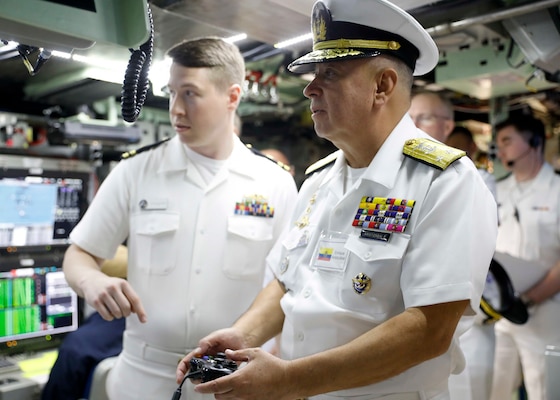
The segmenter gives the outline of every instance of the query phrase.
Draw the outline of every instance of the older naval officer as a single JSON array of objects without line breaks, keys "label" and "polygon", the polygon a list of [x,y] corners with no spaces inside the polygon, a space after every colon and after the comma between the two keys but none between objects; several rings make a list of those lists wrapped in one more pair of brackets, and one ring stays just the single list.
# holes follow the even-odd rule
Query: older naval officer
[{"label": "older naval officer", "polygon": [[[413,17],[386,0],[319,0],[313,7],[311,22],[314,39],[313,51],[289,64],[293,72],[314,72],[314,78],[305,89],[317,133],[340,149],[309,169],[310,176],[301,187],[289,232],[272,250],[267,260],[276,278],[260,293],[249,309],[228,329],[219,330],[200,340],[198,349],[186,355],[176,371],[179,383],[184,378],[191,357],[199,353],[213,354],[225,350],[228,357],[247,364],[230,375],[194,386],[198,393],[213,393],[216,399],[379,399],[390,400],[449,399],[448,377],[464,368],[464,359],[457,340],[462,331],[456,326],[463,315],[473,315],[479,304],[496,239],[497,223],[495,202],[472,162],[460,151],[441,144],[416,127],[408,114],[413,76],[426,74],[438,64],[438,49],[429,35]],[[279,359],[257,347],[282,331]]]}]

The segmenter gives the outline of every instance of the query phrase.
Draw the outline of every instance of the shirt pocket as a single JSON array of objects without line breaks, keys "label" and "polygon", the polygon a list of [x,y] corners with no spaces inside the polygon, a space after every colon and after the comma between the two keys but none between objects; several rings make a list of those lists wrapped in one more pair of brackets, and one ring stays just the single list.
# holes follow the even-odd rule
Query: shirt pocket
[{"label": "shirt pocket", "polygon": [[[410,236],[403,234],[393,234],[389,242],[383,242],[360,238],[356,236],[350,236],[345,246],[349,253],[348,265],[340,283],[339,300],[343,308],[368,315],[381,322],[389,316],[401,311],[403,303],[400,284],[403,258],[409,243]],[[360,273],[369,285],[369,290],[359,292],[355,290],[353,281]]]},{"label": "shirt pocket", "polygon": [[273,239],[273,219],[260,217],[237,215],[233,215],[228,218],[227,234],[225,258],[223,266],[223,271],[226,276],[233,279],[261,278],[265,268],[265,258],[272,245]]},{"label": "shirt pocket", "polygon": [[534,255],[538,258],[550,257],[552,258],[545,260],[553,265],[557,259],[559,231],[558,224],[559,216],[557,213],[557,206],[554,204],[541,204],[532,206],[531,211],[530,209],[531,215],[530,221],[534,223],[533,231],[531,232],[532,238],[538,240],[538,246],[535,247],[539,250],[538,255]]},{"label": "shirt pocket", "polygon": [[164,275],[169,273],[174,269],[176,265],[175,261],[176,253],[169,250],[177,248],[178,243],[177,232],[179,227],[180,217],[178,213],[149,212],[137,215],[133,218],[133,233],[135,237],[138,257],[136,261],[139,269],[144,272],[154,275]]}]

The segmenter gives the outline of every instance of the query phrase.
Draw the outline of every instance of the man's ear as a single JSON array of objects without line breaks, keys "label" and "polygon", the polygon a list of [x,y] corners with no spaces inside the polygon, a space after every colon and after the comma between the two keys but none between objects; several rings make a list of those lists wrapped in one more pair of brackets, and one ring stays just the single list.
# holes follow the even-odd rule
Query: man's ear
[{"label": "man's ear", "polygon": [[392,68],[384,68],[379,74],[377,78],[376,92],[374,94],[374,101],[377,103],[385,103],[388,97],[392,95],[396,88],[398,77],[396,70]]},{"label": "man's ear", "polygon": [[455,122],[453,119],[449,119],[444,121],[445,125],[445,128],[446,136],[450,136],[449,135],[453,130],[455,126]]},{"label": "man's ear", "polygon": [[228,101],[230,105],[231,106],[235,109],[236,109],[240,102],[242,93],[242,89],[239,84],[234,84],[230,86],[228,93]]}]

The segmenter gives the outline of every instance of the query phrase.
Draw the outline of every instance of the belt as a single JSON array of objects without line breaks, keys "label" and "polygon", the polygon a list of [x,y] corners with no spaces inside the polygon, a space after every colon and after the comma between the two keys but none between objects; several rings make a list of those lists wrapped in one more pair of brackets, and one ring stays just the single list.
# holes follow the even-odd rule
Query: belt
[{"label": "belt", "polygon": [[185,349],[183,353],[173,352],[157,348],[149,345],[143,341],[130,335],[126,331],[123,336],[123,351],[144,359],[144,360],[166,365],[171,366],[177,366],[184,356],[193,350]]},{"label": "belt", "polygon": [[[383,400],[420,400],[421,398],[419,392],[407,392],[405,393],[400,393],[385,395],[370,395],[356,396],[355,399],[367,399],[374,400],[372,399]],[[329,395],[319,395],[306,398],[300,400],[332,400],[343,399],[342,397],[333,396]],[[349,397],[344,397],[344,399],[351,399]],[[351,397],[352,399],[355,397]]]}]

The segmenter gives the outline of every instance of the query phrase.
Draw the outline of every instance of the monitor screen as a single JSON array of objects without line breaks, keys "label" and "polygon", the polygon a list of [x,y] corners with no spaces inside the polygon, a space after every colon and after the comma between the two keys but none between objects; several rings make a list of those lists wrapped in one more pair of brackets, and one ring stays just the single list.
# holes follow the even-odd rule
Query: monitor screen
[{"label": "monitor screen", "polygon": [[57,347],[64,335],[77,329],[79,324],[80,312],[78,297],[65,280],[61,266],[46,264],[30,268],[19,268],[0,272],[0,354],[6,355],[31,352]]},{"label": "monitor screen", "polygon": [[64,253],[69,245],[69,234],[85,212],[89,203],[91,181],[93,177],[93,170],[90,163],[72,159],[49,157],[31,157],[9,154],[0,154],[0,355],[26,353],[57,347],[65,334],[77,329],[81,315],[80,302],[77,295],[66,282],[62,268]]},{"label": "monitor screen", "polygon": [[69,242],[69,234],[86,210],[89,200],[89,188],[92,175],[91,166],[82,161],[48,158],[28,158],[10,155],[0,155],[0,255],[16,255],[23,256],[21,252],[34,253],[52,252],[57,249],[65,250]]}]

